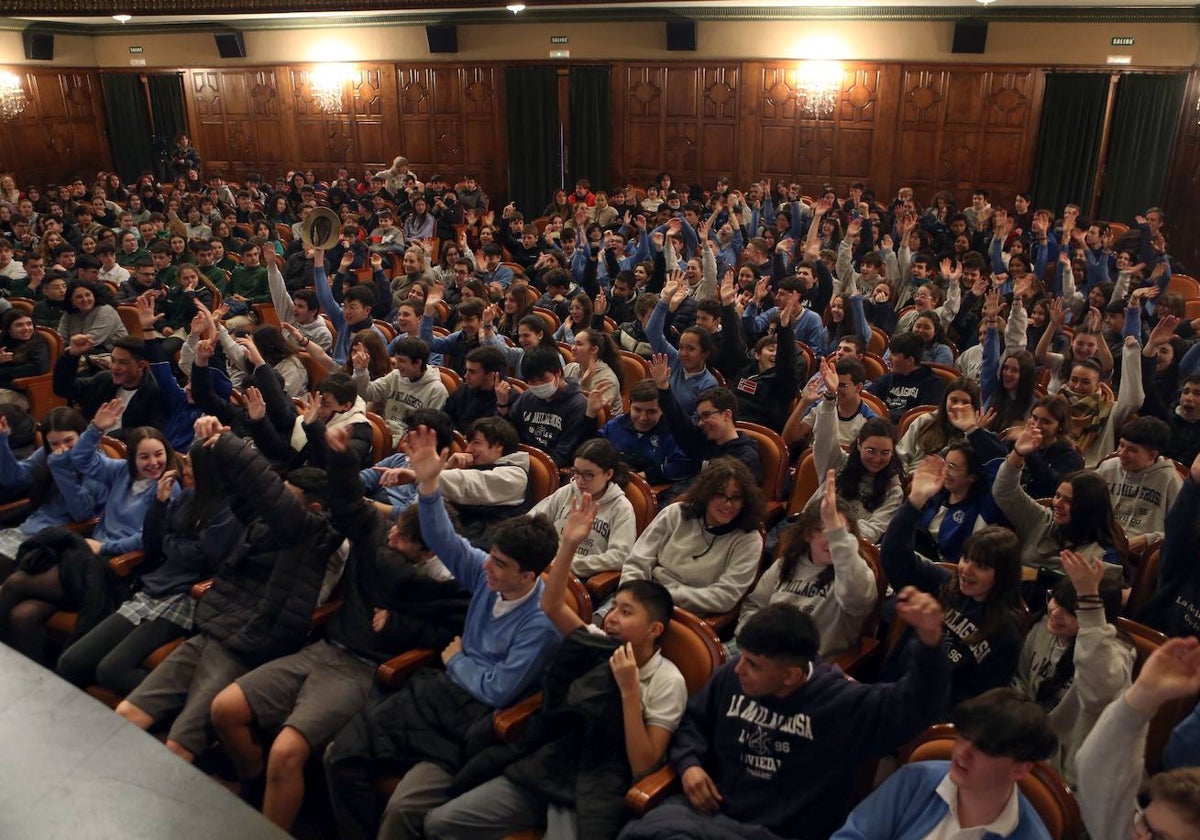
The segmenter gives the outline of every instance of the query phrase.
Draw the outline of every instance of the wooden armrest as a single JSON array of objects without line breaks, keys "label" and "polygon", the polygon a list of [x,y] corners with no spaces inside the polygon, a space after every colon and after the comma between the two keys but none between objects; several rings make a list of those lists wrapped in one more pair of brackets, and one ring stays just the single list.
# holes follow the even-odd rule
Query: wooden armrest
[{"label": "wooden armrest", "polygon": [[54,393],[52,372],[35,376],[15,378],[12,382],[12,388],[25,392],[30,404],[30,412],[32,416],[40,418],[52,408],[66,405],[66,400]]},{"label": "wooden armrest", "polygon": [[191,597],[199,599],[211,588],[214,580],[210,579],[194,584],[190,591]]},{"label": "wooden armrest", "polygon": [[26,498],[24,499],[18,499],[11,502],[0,505],[0,522],[17,522],[25,518],[28,514],[32,512],[32,504],[30,500]]},{"label": "wooden armrest", "polygon": [[109,570],[119,577],[127,577],[139,566],[144,562],[145,556],[143,551],[138,550],[114,556],[109,559],[108,564]]},{"label": "wooden armrest", "polygon": [[422,667],[432,665],[439,661],[439,652],[431,649],[413,649],[386,661],[379,666],[376,672],[376,681],[383,685],[395,688],[400,686],[413,672]]},{"label": "wooden armrest", "polygon": [[679,787],[679,779],[672,767],[666,765],[640,779],[626,793],[625,801],[627,809],[636,816],[642,816],[655,805],[659,804]]},{"label": "wooden armrest", "polygon": [[496,737],[503,742],[511,742],[517,738],[534,713],[540,708],[543,699],[542,694],[538,692],[507,708],[498,710],[493,715],[493,730]]},{"label": "wooden armrest", "polygon": [[324,625],[340,608],[342,604],[341,599],[333,599],[317,607],[313,612],[311,622],[312,628],[318,628]]},{"label": "wooden armrest", "polygon": [[585,585],[594,602],[598,605],[613,593],[619,584],[621,574],[619,570],[599,572],[585,580]]},{"label": "wooden armrest", "polygon": [[864,637],[859,640],[858,645],[830,658],[828,662],[839,667],[848,676],[857,678],[866,663],[872,660],[880,647],[880,643],[877,639],[870,637]]},{"label": "wooden armrest", "polygon": [[94,517],[83,522],[75,523],[68,523],[62,527],[68,530],[86,537],[90,536],[98,522],[98,517]]}]

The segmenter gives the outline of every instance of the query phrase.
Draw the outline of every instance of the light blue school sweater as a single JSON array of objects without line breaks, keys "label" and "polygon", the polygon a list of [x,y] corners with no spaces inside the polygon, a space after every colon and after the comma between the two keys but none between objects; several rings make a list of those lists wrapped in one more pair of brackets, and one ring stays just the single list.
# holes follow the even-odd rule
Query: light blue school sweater
[{"label": "light blue school sweater", "polygon": [[[101,543],[101,552],[108,554],[119,554],[142,549],[142,530],[146,511],[156,495],[156,482],[151,481],[141,492],[135,493],[133,481],[126,460],[109,458],[99,451],[101,432],[93,425],[89,425],[74,448],[68,454],[72,467],[107,488],[107,500],[91,538]],[[178,494],[179,488],[177,483],[172,491],[172,499]]]},{"label": "light blue school sweater", "polygon": [[498,618],[492,616],[493,606],[500,596],[488,589],[483,565],[488,555],[454,533],[439,490],[431,495],[418,494],[418,511],[423,540],[471,596],[462,638],[462,650],[450,659],[445,671],[452,680],[481,702],[493,708],[506,707],[519,699],[539,680],[556,651],[562,638],[540,606],[543,583],[538,579],[532,592],[522,603]]},{"label": "light blue school sweater", "polygon": [[96,515],[107,495],[107,487],[87,476],[81,477],[70,464],[67,452],[48,457],[42,447],[18,463],[10,448],[8,434],[3,432],[0,436],[0,486],[18,491],[29,488],[36,470],[47,461],[54,485],[40,506],[29,515],[19,527],[21,533],[32,536],[45,528],[85,521]]}]

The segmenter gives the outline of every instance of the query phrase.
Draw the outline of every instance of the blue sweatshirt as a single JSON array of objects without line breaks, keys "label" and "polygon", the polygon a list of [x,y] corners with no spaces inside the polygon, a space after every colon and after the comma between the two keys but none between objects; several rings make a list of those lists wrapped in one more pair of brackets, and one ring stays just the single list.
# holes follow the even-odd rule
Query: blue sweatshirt
[{"label": "blue sweatshirt", "polygon": [[653,311],[645,327],[646,336],[653,352],[667,354],[670,370],[670,381],[671,389],[684,413],[689,416],[695,415],[697,399],[701,392],[718,384],[712,373],[706,369],[692,376],[687,375],[679,358],[678,350],[665,339],[663,331],[669,309],[668,304],[660,301]]},{"label": "blue sweatshirt", "polygon": [[[72,466],[66,453],[49,456],[48,467],[54,485],[44,500],[18,527],[23,534],[32,536],[47,527],[85,521],[96,515],[107,496],[107,488],[101,483],[87,476],[80,476]],[[9,445],[9,433],[0,433],[0,486],[20,491],[29,488],[40,464],[47,462],[48,456],[42,447],[18,463]]]},{"label": "blue sweatshirt", "polygon": [[[335,300],[324,265],[315,265],[313,271],[313,283],[322,313],[328,315],[333,325],[336,336],[334,343],[328,354],[338,366],[344,365],[349,356],[350,341],[355,330],[347,328],[346,320],[341,305]],[[387,344],[389,338],[374,325],[370,319],[356,326],[360,329],[372,328]]]},{"label": "blue sweatshirt", "polygon": [[[115,555],[142,549],[143,540],[143,526],[147,509],[156,496],[156,482],[152,481],[138,493],[134,493],[134,484],[126,460],[109,458],[98,450],[102,432],[93,425],[89,425],[74,448],[69,453],[69,460],[73,467],[107,488],[107,501],[91,538],[101,543],[102,553]],[[172,499],[180,491],[177,483],[172,491]]]},{"label": "blue sweatshirt", "polygon": [[[931,834],[949,811],[948,803],[938,794],[937,788],[950,770],[950,761],[926,761],[907,765],[901,768],[854,810],[842,828],[834,834],[832,840],[920,840]],[[1008,840],[1049,840],[1050,836],[1035,809],[1018,789],[1018,824],[1012,832],[1002,837]],[[1002,840],[1001,835],[986,831],[982,840]]]},{"label": "blue sweatshirt", "polygon": [[430,495],[418,494],[418,512],[423,540],[471,596],[462,637],[462,649],[449,660],[445,670],[451,680],[481,702],[493,708],[506,707],[519,699],[539,680],[558,647],[561,637],[539,605],[544,584],[539,578],[532,592],[522,603],[497,619],[492,616],[493,607],[500,596],[488,588],[484,564],[489,554],[473,547],[455,532],[445,509],[441,493],[437,491]]}]

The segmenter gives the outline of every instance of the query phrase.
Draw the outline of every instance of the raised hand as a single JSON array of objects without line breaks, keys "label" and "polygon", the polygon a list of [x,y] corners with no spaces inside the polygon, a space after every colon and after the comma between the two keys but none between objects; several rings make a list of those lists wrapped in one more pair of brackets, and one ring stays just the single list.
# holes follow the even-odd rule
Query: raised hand
[{"label": "raised hand", "polygon": [[100,405],[93,418],[92,422],[101,432],[106,432],[116,427],[125,408],[125,404],[120,399],[114,399]]},{"label": "raised hand", "polygon": [[598,384],[597,387],[586,391],[587,403],[587,413],[589,417],[593,417],[598,416],[601,410],[608,405],[607,392],[611,386],[610,382],[605,381]]},{"label": "raised hand", "polygon": [[248,336],[242,336],[235,339],[235,343],[241,347],[246,357],[254,367],[262,366],[265,362],[261,353],[252,338]]},{"label": "raised hand", "polygon": [[603,289],[600,288],[594,302],[594,313],[597,314],[602,315],[606,313],[608,308],[608,300]]},{"label": "raised hand", "polygon": [[1032,420],[1027,422],[1026,426],[1023,431],[1019,434],[1014,443],[1013,451],[1024,457],[1041,448],[1042,442],[1042,433]]},{"label": "raised hand", "polygon": [[820,360],[820,371],[827,393],[833,395],[837,394],[839,382],[835,363],[832,358],[827,357]]},{"label": "raised hand", "polygon": [[91,337],[85,334],[75,334],[70,337],[68,351],[69,355],[76,356],[80,356],[85,354],[95,346]]},{"label": "raised hand", "polygon": [[505,379],[499,379],[494,388],[497,400],[497,406],[502,407],[507,406],[511,398],[512,388],[511,384]]},{"label": "raised hand", "polygon": [[[989,321],[997,318],[1001,307],[1001,297],[998,289],[994,289],[987,292],[984,296],[984,301],[982,309],[983,317]],[[982,277],[977,283],[986,282]]]},{"label": "raised hand", "polygon": [[1172,315],[1164,315],[1153,328],[1148,339],[1148,344],[1157,347],[1168,342],[1175,332],[1181,321],[1179,317]]},{"label": "raised hand", "polygon": [[1056,297],[1049,307],[1049,316],[1051,323],[1056,330],[1060,329],[1065,324],[1066,316],[1066,307],[1062,297]]},{"label": "raised hand", "polygon": [[265,417],[266,411],[265,401],[260,391],[255,387],[248,387],[245,391],[243,397],[243,403],[249,420],[254,421],[260,421]]},{"label": "raised hand", "polygon": [[909,495],[909,501],[918,509],[923,508],[928,501],[942,489],[946,472],[946,463],[942,457],[932,454],[926,456],[921,460],[912,474]]},{"label": "raised hand", "polygon": [[1200,690],[1200,640],[1195,637],[1170,638],[1149,656],[1144,664],[1137,679],[1125,695],[1126,702],[1134,709],[1148,716],[1164,703],[1177,698],[1193,695]]},{"label": "raised hand", "polygon": [[178,473],[174,470],[169,470],[164,472],[157,482],[156,489],[156,499],[160,502],[164,503],[170,500],[172,490],[176,483]]},{"label": "raised hand", "polygon": [[202,415],[195,420],[193,426],[195,440],[203,441],[207,444],[216,440],[222,434],[230,431],[230,427],[222,425],[219,419],[210,415]]},{"label": "raised hand", "polygon": [[325,438],[327,445],[331,451],[338,453],[347,453],[351,437],[351,429],[347,426],[340,426],[335,428],[326,428]]},{"label": "raised hand", "polygon": [[438,478],[445,467],[449,457],[449,449],[438,452],[436,433],[431,429],[422,425],[409,430],[402,443],[402,447],[409,459],[410,467],[420,487],[420,492],[427,494],[436,489]]},{"label": "raised hand", "polygon": [[315,422],[319,419],[319,415],[321,407],[321,395],[317,392],[310,392],[302,403],[301,415],[303,423],[307,425]]},{"label": "raised hand", "polygon": [[1100,583],[1103,577],[1103,562],[1099,559],[1090,559],[1072,550],[1063,550],[1060,554],[1060,560],[1063,568],[1072,583],[1077,594],[1081,596],[1087,595],[1093,596],[1098,594]]},{"label": "raised hand", "polygon": [[368,368],[370,360],[370,354],[364,344],[361,343],[355,346],[351,354],[351,360],[354,371],[362,371]]},{"label": "raised hand", "polygon": [[722,278],[719,289],[719,295],[722,306],[734,306],[737,296],[737,287],[735,281],[735,277],[733,269],[727,270]]},{"label": "raised hand", "polygon": [[932,647],[940,645],[943,631],[943,613],[940,604],[932,595],[923,592],[912,586],[907,586],[899,593],[896,605],[896,612],[899,617],[912,626],[923,644]]},{"label": "raised hand", "polygon": [[979,414],[971,405],[951,405],[947,404],[947,418],[950,424],[965,435],[979,427]]},{"label": "raised hand", "polygon": [[665,353],[657,353],[652,356],[650,363],[650,367],[651,377],[657,387],[661,390],[665,390],[669,389],[670,369],[668,357]]},{"label": "raised hand", "polygon": [[591,493],[582,493],[580,498],[572,500],[571,507],[560,536],[560,540],[563,544],[577,547],[587,538],[592,529],[594,521],[600,507],[599,502],[593,499]]},{"label": "raised hand", "polygon": [[838,511],[837,504],[836,481],[836,471],[831,469],[827,471],[820,511],[823,527],[826,533],[835,530],[846,527],[845,517]]},{"label": "raised hand", "polygon": [[764,276],[757,281],[754,291],[754,300],[757,302],[761,301],[770,294],[770,278]]}]

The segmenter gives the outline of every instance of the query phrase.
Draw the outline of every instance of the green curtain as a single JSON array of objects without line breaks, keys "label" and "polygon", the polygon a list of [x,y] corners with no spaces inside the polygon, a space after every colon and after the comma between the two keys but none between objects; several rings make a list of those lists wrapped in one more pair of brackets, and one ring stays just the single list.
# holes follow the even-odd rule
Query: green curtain
[{"label": "green curtain", "polygon": [[611,134],[611,94],[609,66],[582,66],[569,68],[569,99],[570,133],[568,174],[570,184],[581,178],[589,179],[595,189],[607,189],[611,181],[610,166]]},{"label": "green curtain", "polygon": [[142,84],[137,74],[103,74],[102,82],[107,118],[107,132],[116,170],[125,182],[134,182],[143,171],[155,171],[155,158],[152,146],[150,126]]},{"label": "green curtain", "polygon": [[1047,77],[1035,163],[1032,191],[1036,207],[1054,208],[1057,213],[1068,203],[1074,203],[1085,209],[1089,208],[1104,129],[1104,117],[1110,80],[1109,74],[1085,73],[1049,73]]},{"label": "green curtain", "polygon": [[1146,74],[1123,75],[1117,89],[1113,115],[1107,169],[1098,211],[1099,218],[1128,222],[1136,215],[1161,202],[1182,107],[1187,79],[1185,74],[1156,75]]},{"label": "green curtain", "polygon": [[168,74],[152,74],[147,77],[150,97],[151,111],[156,135],[173,143],[176,136],[187,131],[187,119],[183,94],[182,73],[170,73]]},{"label": "green curtain", "polygon": [[562,149],[556,71],[554,67],[506,67],[505,82],[508,152],[508,197],[527,218],[539,215],[561,184]]}]

